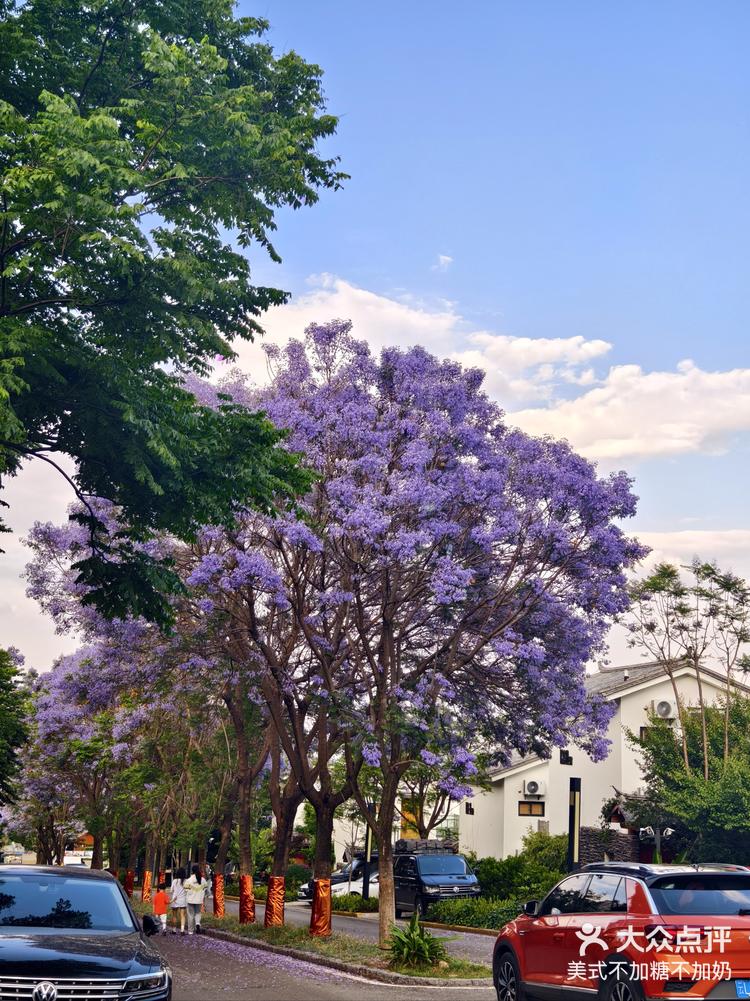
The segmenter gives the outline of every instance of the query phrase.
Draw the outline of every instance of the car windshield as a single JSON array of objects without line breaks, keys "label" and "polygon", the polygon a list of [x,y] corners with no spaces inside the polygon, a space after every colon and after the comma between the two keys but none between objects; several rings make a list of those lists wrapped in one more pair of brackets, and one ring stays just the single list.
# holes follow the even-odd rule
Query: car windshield
[{"label": "car windshield", "polygon": [[736,915],[742,912],[750,914],[750,875],[728,874],[701,874],[676,875],[660,879],[651,884],[649,888],[660,913],[679,915]]},{"label": "car windshield", "polygon": [[422,875],[467,875],[470,871],[464,859],[459,856],[423,856],[419,858],[419,869]]},{"label": "car windshield", "polygon": [[0,875],[0,933],[12,928],[66,929],[131,932],[136,928],[118,886],[109,881],[78,877],[35,873],[36,874]]}]

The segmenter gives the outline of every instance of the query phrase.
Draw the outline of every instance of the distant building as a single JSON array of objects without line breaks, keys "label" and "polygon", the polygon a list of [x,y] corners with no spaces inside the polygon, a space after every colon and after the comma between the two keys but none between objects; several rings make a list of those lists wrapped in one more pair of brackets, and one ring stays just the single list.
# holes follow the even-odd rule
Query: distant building
[{"label": "distant building", "polygon": [[[662,665],[641,663],[612,672],[598,672],[587,677],[586,686],[590,694],[600,694],[617,706],[607,731],[612,747],[606,760],[594,763],[581,749],[555,749],[548,761],[536,755],[524,757],[515,754],[510,765],[492,772],[490,791],[476,790],[475,796],[460,805],[459,832],[461,851],[474,851],[480,857],[504,857],[521,851],[523,836],[530,830],[544,830],[551,834],[567,833],[568,826],[569,796],[569,777],[581,777],[581,826],[600,828],[602,806],[618,791],[633,795],[644,784],[639,754],[627,741],[626,729],[638,734],[648,725],[648,712],[658,704],[662,716],[677,725],[677,708],[671,683]],[[674,671],[681,702],[686,705],[698,704],[697,682],[694,668],[685,664]],[[702,667],[701,674],[705,701],[710,704],[720,701],[726,693],[726,676]],[[624,817],[611,817],[614,823],[625,828]],[[750,689],[734,685],[747,693]]]}]

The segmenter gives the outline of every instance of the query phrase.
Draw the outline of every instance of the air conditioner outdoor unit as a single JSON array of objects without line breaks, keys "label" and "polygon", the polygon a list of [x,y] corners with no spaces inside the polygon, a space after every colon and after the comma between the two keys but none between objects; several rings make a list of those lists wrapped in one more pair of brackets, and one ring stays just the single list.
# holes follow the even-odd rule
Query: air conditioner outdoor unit
[{"label": "air conditioner outdoor unit", "polygon": [[524,791],[524,796],[541,797],[546,794],[546,783],[541,780],[526,780],[523,785]]},{"label": "air conditioner outdoor unit", "polygon": [[651,704],[652,711],[657,718],[667,720],[674,720],[677,716],[677,706],[674,700],[666,699],[660,699],[658,700],[653,700]]}]

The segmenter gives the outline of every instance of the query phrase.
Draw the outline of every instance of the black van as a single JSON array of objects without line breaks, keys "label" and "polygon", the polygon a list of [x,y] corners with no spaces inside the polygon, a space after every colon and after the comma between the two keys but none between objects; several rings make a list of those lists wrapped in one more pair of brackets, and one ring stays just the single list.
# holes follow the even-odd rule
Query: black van
[{"label": "black van", "polygon": [[400,918],[404,911],[417,911],[422,916],[426,915],[430,904],[441,900],[477,897],[481,891],[478,879],[464,858],[451,850],[431,849],[406,851],[401,848],[401,843],[397,842],[394,865],[395,901],[396,917]]}]

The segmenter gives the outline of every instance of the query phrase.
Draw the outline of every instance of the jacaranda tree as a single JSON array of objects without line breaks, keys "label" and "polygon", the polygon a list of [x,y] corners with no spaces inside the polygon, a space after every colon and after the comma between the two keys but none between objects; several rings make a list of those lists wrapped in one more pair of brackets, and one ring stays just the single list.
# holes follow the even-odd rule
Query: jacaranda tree
[{"label": "jacaranda tree", "polygon": [[[636,510],[629,479],[622,473],[599,479],[593,466],[561,442],[533,439],[506,426],[500,410],[481,389],[482,373],[435,359],[422,349],[388,349],[375,359],[365,343],[352,339],[348,323],[309,327],[306,339],[270,353],[275,378],[258,399],[277,427],[289,429],[288,448],[303,454],[318,479],[295,513],[281,508],[275,518],[247,513],[236,530],[218,536],[188,580],[220,608],[226,635],[254,666],[289,762],[317,815],[316,877],[327,877],[326,849],[337,795],[350,787],[375,834],[379,850],[381,938],[385,939],[393,920],[392,827],[401,777],[430,744],[434,722],[451,714],[458,732],[482,734],[506,757],[513,748],[549,753],[551,746],[576,741],[598,757],[607,747],[600,734],[610,714],[605,704],[588,702],[583,683],[586,660],[602,649],[609,624],[628,604],[624,573],[645,551],[615,524]],[[364,761],[381,769],[382,796],[374,810],[357,782]],[[346,752],[348,787],[333,788],[328,762],[337,751]],[[223,387],[236,399],[243,399],[243,385]],[[454,747],[453,755],[466,760],[467,747]],[[453,768],[445,784],[460,782]]]}]

